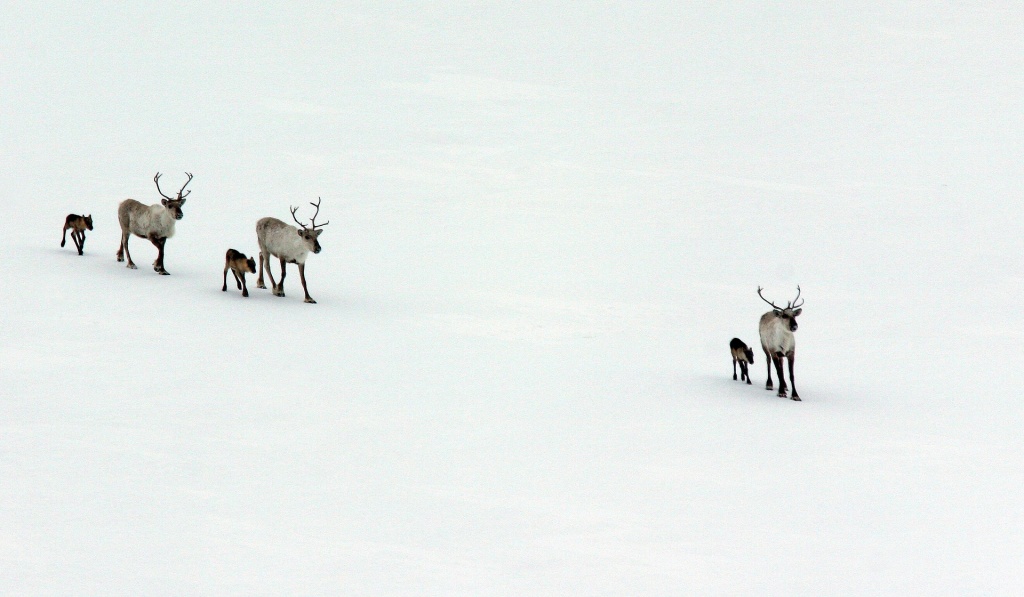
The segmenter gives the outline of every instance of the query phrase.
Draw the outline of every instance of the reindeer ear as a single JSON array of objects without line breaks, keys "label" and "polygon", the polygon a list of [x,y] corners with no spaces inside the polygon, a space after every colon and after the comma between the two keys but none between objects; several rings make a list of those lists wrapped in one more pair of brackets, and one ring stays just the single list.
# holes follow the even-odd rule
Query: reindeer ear
[{"label": "reindeer ear", "polygon": [[184,205],[184,204],[186,201],[186,199],[181,197],[179,205]]},{"label": "reindeer ear", "polygon": [[317,238],[323,231],[323,229],[318,229],[314,231],[314,238]]},{"label": "reindeer ear", "polygon": [[782,315],[782,311],[778,309],[775,309],[774,311],[774,315],[777,317],[779,317]]},{"label": "reindeer ear", "polygon": [[165,206],[167,206],[168,202],[168,200],[166,199],[161,199],[161,203]]},{"label": "reindeer ear", "polygon": [[301,229],[296,229],[298,235],[301,236],[303,235],[303,230]]},{"label": "reindeer ear", "polygon": [[797,309],[793,311],[793,316],[795,317],[800,315],[802,311],[802,307]]}]

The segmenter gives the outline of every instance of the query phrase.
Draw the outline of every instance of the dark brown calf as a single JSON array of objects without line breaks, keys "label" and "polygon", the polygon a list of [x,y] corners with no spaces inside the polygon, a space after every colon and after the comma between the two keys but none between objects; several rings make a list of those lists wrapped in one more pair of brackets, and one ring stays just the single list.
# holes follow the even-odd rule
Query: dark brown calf
[{"label": "dark brown calf", "polygon": [[748,364],[754,363],[754,355],[753,350],[746,345],[743,341],[737,338],[733,338],[730,343],[730,348],[732,356],[734,373],[732,378],[737,381],[736,364],[740,363],[740,381],[746,380],[747,385],[751,385],[748,370]]},{"label": "dark brown calf", "polygon": [[246,285],[245,278],[245,272],[256,274],[256,264],[254,258],[248,258],[242,253],[233,249],[228,249],[225,256],[224,281],[221,291],[227,291],[226,278],[227,273],[230,269],[236,280],[237,287],[242,290],[242,297],[249,297]]},{"label": "dark brown calf", "polygon": [[63,229],[61,247],[65,246],[66,242],[67,230],[72,229],[71,235],[76,247],[79,255],[83,255],[84,244],[85,240],[85,230],[93,230],[93,225],[91,215],[82,216],[74,214],[67,215]]}]

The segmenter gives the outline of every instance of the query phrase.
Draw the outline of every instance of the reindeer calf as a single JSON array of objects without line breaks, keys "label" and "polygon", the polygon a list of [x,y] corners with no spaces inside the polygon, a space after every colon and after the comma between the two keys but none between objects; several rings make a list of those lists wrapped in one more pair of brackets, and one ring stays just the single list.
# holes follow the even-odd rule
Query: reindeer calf
[{"label": "reindeer calf", "polygon": [[93,230],[93,224],[91,215],[82,216],[75,214],[69,214],[66,218],[63,229],[61,247],[65,246],[66,242],[67,230],[72,229],[71,237],[77,248],[79,255],[83,255],[84,244],[85,240],[85,230]]},{"label": "reindeer calf", "polygon": [[751,385],[748,369],[748,364],[753,364],[754,360],[754,355],[753,350],[746,345],[743,341],[737,338],[733,338],[730,343],[734,371],[733,380],[737,380],[736,366],[738,362],[740,366],[740,381],[746,380],[747,385]]},{"label": "reindeer calf", "polygon": [[225,257],[224,278],[222,291],[227,291],[226,276],[229,269],[235,278],[238,289],[242,290],[242,297],[249,297],[245,280],[246,272],[256,274],[256,264],[254,258],[246,258],[245,254],[233,249],[228,249]]}]

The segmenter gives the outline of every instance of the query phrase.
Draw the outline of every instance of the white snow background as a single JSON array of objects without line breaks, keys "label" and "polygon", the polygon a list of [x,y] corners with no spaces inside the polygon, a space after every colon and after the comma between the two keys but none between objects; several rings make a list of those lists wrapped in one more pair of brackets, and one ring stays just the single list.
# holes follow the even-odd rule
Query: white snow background
[{"label": "white snow background", "polygon": [[[53,3],[5,6],[0,28],[0,595],[981,595],[1024,594],[1023,238],[1024,12],[999,3],[527,2]],[[307,279],[317,305],[305,305],[293,265],[284,297],[219,291],[226,248],[256,254],[255,221],[262,216],[307,217],[322,196],[323,252],[309,257]],[[764,391],[765,362],[758,348],[751,387],[732,381],[728,342],[735,335],[756,346],[760,284],[775,301],[791,300],[799,283],[806,301],[797,337],[799,404]],[[178,232],[167,244],[167,277],[152,272],[153,246],[133,237],[134,272],[116,262],[118,203],[128,196],[154,204],[157,170],[168,194],[195,173]],[[58,245],[62,219],[70,212],[94,215],[84,257]]]}]

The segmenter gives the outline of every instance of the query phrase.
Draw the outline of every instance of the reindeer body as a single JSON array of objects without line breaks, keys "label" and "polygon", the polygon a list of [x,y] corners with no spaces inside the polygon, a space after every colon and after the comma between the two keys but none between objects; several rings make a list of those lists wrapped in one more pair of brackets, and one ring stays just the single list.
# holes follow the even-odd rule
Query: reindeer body
[{"label": "reindeer body", "polygon": [[[801,400],[796,389],[794,375],[795,353],[795,338],[794,333],[798,327],[796,319],[803,310],[798,307],[804,303],[797,304],[800,294],[798,285],[797,299],[790,303],[784,308],[779,307],[762,296],[761,298],[773,306],[773,310],[762,315],[759,324],[759,332],[762,348],[767,358],[767,377],[766,390],[773,390],[771,371],[774,364],[779,380],[778,397],[787,397],[787,386],[782,367],[782,358],[787,359],[792,393],[791,399],[795,401]],[[758,291],[760,297],[760,287]]]},{"label": "reindeer body", "polygon": [[125,199],[118,207],[118,217],[122,230],[143,238],[148,239],[153,236],[160,238],[172,238],[175,233],[175,222],[182,217],[177,216],[167,206],[160,204],[146,205],[133,199]]},{"label": "reindeer body", "polygon": [[[305,262],[310,252],[318,253],[322,250],[317,238],[323,231],[317,227],[326,225],[330,222],[319,225],[315,224],[315,213],[311,221],[312,228],[308,228],[296,219],[302,228],[301,230],[276,218],[270,217],[261,218],[256,225],[257,238],[260,249],[259,274],[257,281],[257,288],[266,288],[263,276],[265,266],[273,288],[272,293],[276,296],[285,297],[283,286],[286,274],[286,263],[297,264],[305,296],[304,302],[317,303],[309,295],[304,274]],[[270,266],[270,256],[279,257],[281,268],[281,283],[275,282]],[[297,207],[291,210],[294,219]],[[319,202],[314,205],[319,210]]]},{"label": "reindeer body", "polygon": [[264,253],[283,259],[287,263],[304,264],[310,251],[319,252],[320,246],[310,247],[308,242],[302,237],[299,229],[276,218],[268,217],[258,220],[256,229],[261,250],[266,249]]},{"label": "reindeer body", "polygon": [[743,341],[737,338],[733,338],[730,343],[730,349],[732,357],[734,373],[733,380],[737,380],[736,366],[738,362],[740,366],[740,375],[739,380],[745,380],[747,385],[751,385],[748,368],[748,364],[753,364],[754,360],[754,355],[753,350],[746,345]]},{"label": "reindeer body", "polygon": [[245,254],[233,249],[228,249],[225,256],[224,278],[223,282],[222,291],[227,291],[226,275],[228,271],[231,271],[235,278],[238,289],[242,290],[242,297],[249,297],[245,280],[246,272],[256,274],[256,264],[253,258],[246,258]]},{"label": "reindeer body", "polygon": [[117,253],[117,261],[122,262],[127,255],[127,268],[136,269],[128,248],[128,240],[132,234],[150,241],[158,250],[158,258],[153,262],[154,270],[163,275],[169,275],[163,264],[165,243],[167,239],[173,237],[175,232],[175,222],[183,218],[182,207],[186,200],[182,192],[193,177],[187,173],[188,180],[178,193],[177,198],[173,199],[164,195],[160,190],[158,181],[160,172],[153,178],[160,193],[164,198],[159,204],[147,205],[133,199],[126,199],[118,205],[118,218],[122,233],[121,245]]},{"label": "reindeer body", "polygon": [[69,214],[66,218],[63,229],[62,235],[61,248],[66,245],[67,230],[72,229],[72,239],[76,246],[79,255],[83,255],[86,230],[93,230],[93,224],[91,215],[82,216],[75,214]]}]

